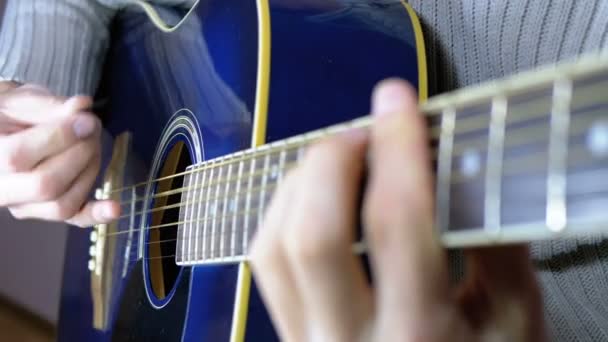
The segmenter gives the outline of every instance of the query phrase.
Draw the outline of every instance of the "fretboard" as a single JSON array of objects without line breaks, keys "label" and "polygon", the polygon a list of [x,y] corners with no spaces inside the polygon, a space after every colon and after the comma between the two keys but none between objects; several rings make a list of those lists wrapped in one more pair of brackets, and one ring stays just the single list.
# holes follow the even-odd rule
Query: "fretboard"
[{"label": "fretboard", "polygon": [[[608,227],[608,159],[608,57],[589,56],[574,63],[559,65],[435,97],[421,105],[421,111],[428,117],[432,154],[436,180],[436,221],[438,234],[443,244],[449,248],[518,242],[605,233],[601,228]],[[369,116],[188,167],[185,177],[176,254],[177,264],[232,262],[247,259],[251,239],[262,222],[265,210],[275,189],[289,169],[295,166],[304,154],[307,147],[319,139],[355,127],[368,127],[372,120]]]}]

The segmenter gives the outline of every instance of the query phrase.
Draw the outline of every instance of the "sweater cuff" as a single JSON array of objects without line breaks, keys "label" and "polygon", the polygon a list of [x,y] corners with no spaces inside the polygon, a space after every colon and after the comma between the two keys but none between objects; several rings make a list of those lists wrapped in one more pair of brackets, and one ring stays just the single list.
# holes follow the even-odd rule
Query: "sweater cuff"
[{"label": "sweater cuff", "polygon": [[0,79],[15,81],[21,83],[32,83],[46,87],[58,95],[69,96],[79,94],[94,95],[98,84],[105,55],[109,42],[109,25],[114,12],[109,8],[87,0],[12,0],[7,3],[0,36]]}]

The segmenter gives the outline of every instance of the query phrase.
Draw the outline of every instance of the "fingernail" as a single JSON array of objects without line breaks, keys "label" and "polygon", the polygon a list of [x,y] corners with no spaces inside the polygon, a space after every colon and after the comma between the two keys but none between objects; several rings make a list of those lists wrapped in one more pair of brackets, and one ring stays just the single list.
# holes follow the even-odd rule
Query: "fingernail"
[{"label": "fingernail", "polygon": [[95,122],[92,117],[84,116],[80,116],[73,122],[72,126],[74,134],[79,138],[82,139],[89,137],[95,130],[96,126]]},{"label": "fingernail", "polygon": [[372,99],[372,113],[376,116],[384,116],[403,112],[410,109],[413,104],[412,96],[411,92],[402,81],[392,80],[381,82],[375,90]]},{"label": "fingernail", "polygon": [[97,203],[94,209],[94,215],[97,220],[104,221],[104,222],[109,221],[114,219],[116,215],[114,209],[110,203],[102,202],[101,203]]},{"label": "fingernail", "polygon": [[102,217],[107,220],[111,220],[115,218],[117,215],[112,205],[108,203],[107,204],[103,206],[102,213]]}]

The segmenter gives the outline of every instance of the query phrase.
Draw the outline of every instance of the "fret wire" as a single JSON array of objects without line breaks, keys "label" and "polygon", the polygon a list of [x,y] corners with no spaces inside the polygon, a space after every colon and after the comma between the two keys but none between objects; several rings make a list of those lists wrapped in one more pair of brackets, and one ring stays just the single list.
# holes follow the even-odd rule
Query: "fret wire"
[{"label": "fret wire", "polygon": [[279,157],[278,173],[277,178],[277,183],[279,183],[282,181],[283,177],[283,172],[285,165],[286,160],[286,156],[287,152],[284,150],[282,150]]},{"label": "fret wire", "polygon": [[[158,211],[163,210],[180,207],[184,205],[184,204],[177,203],[175,204],[159,208],[148,209],[141,211],[136,212],[134,215],[141,215],[151,213]],[[292,163],[288,163],[284,169],[285,170],[290,169],[295,165],[297,165],[297,163],[293,162]],[[127,214],[129,215],[124,215],[119,218],[119,219],[123,218],[127,218],[130,217],[131,213]],[[256,188],[252,189],[256,192],[260,189],[256,187]],[[237,192],[232,192],[231,195],[233,195]],[[200,202],[196,201],[193,203],[196,204]],[[507,165],[510,165],[508,161],[507,160]]]},{"label": "fret wire", "polygon": [[[538,124],[533,126],[523,128],[519,128],[509,134],[509,139],[505,141],[505,147],[517,147],[529,144],[543,141],[543,137],[550,128],[545,124]],[[571,127],[569,136],[576,136],[577,134],[584,133],[590,124],[597,119],[593,116],[604,116],[607,109],[598,109],[574,116],[570,127]],[[461,156],[466,149],[473,147],[481,151],[486,150],[487,145],[481,141],[487,137],[483,136],[479,140],[475,140],[475,143],[470,143],[466,145],[462,144],[455,144],[453,157]],[[436,149],[431,150],[436,152]]]},{"label": "fret wire", "polygon": [[[249,218],[248,216],[244,218],[244,231],[242,235],[242,251],[246,251],[248,247],[248,241],[247,237],[249,233]],[[248,182],[246,194],[246,199],[245,210],[247,213],[250,209],[251,194],[253,178],[250,176]],[[250,165],[250,175],[252,174],[255,168],[256,159],[252,159]]]},{"label": "fret wire", "polygon": [[[201,187],[197,190],[194,191],[195,195],[194,197],[199,199],[199,202],[197,206],[197,215],[196,213],[197,218],[199,217],[203,210],[203,197],[205,193],[205,190],[208,191],[210,190],[204,188],[207,181],[207,170],[203,170],[202,175]],[[200,255],[198,254],[202,252],[201,247],[199,243],[195,243],[195,255]],[[196,225],[196,234],[201,234],[199,233],[200,227],[200,225]],[[198,195],[197,193],[198,190]]]},{"label": "fret wire", "polygon": [[[224,238],[226,226],[226,220],[222,220],[220,234],[221,238],[220,243],[220,247],[219,251],[220,257],[224,257],[225,255],[225,240]],[[222,216],[226,216],[226,211],[228,207],[229,199],[228,193],[229,193],[230,186],[230,182],[226,182],[225,189],[225,195],[223,207],[223,211]],[[228,178],[229,178],[232,172],[232,164],[228,164]]]},{"label": "fret wire", "polygon": [[[183,209],[187,211],[191,220],[194,220],[198,217],[195,213],[196,204],[201,202],[197,197],[197,193],[194,191],[189,191],[191,200],[190,203],[185,205],[185,208],[181,207],[175,207],[178,208]],[[187,229],[188,233],[186,237],[188,239],[186,247],[186,253],[189,257],[193,256],[193,251],[195,247],[192,243],[193,239],[190,238],[193,234],[195,228],[194,224],[188,224]],[[190,178],[195,187],[198,183],[197,178],[199,174],[197,173],[192,173]]]},{"label": "fret wire", "polygon": [[305,151],[303,147],[301,146],[300,146],[297,151],[297,158],[296,160],[298,161],[302,159],[304,155]]},{"label": "fret wire", "polygon": [[[550,105],[551,95],[547,95],[539,98],[536,98],[514,105],[518,114],[514,115],[510,112],[506,122],[507,125],[518,124],[535,119],[550,115],[550,109],[545,110],[537,109],[545,104]],[[572,106],[572,112],[575,112],[583,108],[588,107],[590,103],[598,104],[602,103],[606,103],[603,90],[608,86],[608,81],[602,81],[577,88],[577,97],[572,99],[574,104],[575,100],[578,106]],[[480,114],[464,118],[459,118],[458,126],[455,129],[455,137],[472,133],[486,129],[489,124],[489,117],[482,112]],[[440,125],[434,125],[429,127],[430,136],[431,140],[439,138],[441,127]],[[552,90],[547,87],[547,91]]]},{"label": "fret wire", "polygon": [[[264,156],[269,153],[274,153],[278,151],[281,144],[285,144],[287,150],[300,148],[304,145],[312,144],[316,140],[311,138],[318,137],[310,133],[306,133],[301,135],[285,139],[279,142],[272,143],[255,148],[253,148],[207,161],[197,165],[191,165],[191,169],[182,172],[148,181],[137,183],[127,187],[123,187],[111,190],[110,194],[127,190],[133,187],[139,187],[185,175],[191,173],[199,172],[208,169],[231,163],[235,163],[244,160],[250,160]],[[371,119],[367,116],[347,122],[336,125],[345,129],[357,127],[366,127]]]},{"label": "fret wire", "polygon": [[[205,237],[207,236],[208,232],[208,226],[209,220],[205,220],[204,224],[203,225],[203,230],[202,251],[202,255],[205,256],[207,251],[207,242]],[[208,188],[206,194],[205,193],[206,198],[205,203],[205,212],[204,217],[207,218],[209,217],[209,211],[210,201],[212,190],[211,188]],[[209,172],[210,172],[209,181],[211,182],[213,181],[214,173],[215,169],[210,167]]]},{"label": "fret wire", "polygon": [[[134,214],[136,215],[140,215],[147,214],[163,210],[182,207],[182,206],[186,205],[183,203],[174,203],[176,204],[169,205],[162,207],[139,211]],[[119,219],[127,217],[129,217],[129,215],[124,215],[120,217],[119,218]],[[254,189],[256,193],[259,189],[259,187],[252,188]],[[199,202],[200,201],[196,201],[191,204],[198,204]],[[235,193],[234,192],[230,195],[234,195]],[[210,199],[215,199],[215,197],[214,197]]]},{"label": "fret wire", "polygon": [[[581,153],[573,154],[575,153],[570,154],[568,158],[570,164],[578,166],[586,166],[591,165],[598,160],[592,158],[588,158],[588,155],[582,152],[588,152],[585,146],[580,146],[573,148],[573,151],[580,151]],[[520,171],[520,175],[529,171],[534,171],[530,168],[526,169],[521,168],[520,159],[516,162],[518,163],[504,164],[505,175],[517,175],[516,171]],[[204,222],[204,219],[196,220],[190,221],[182,221],[174,222],[147,227],[144,230],[160,229],[172,227],[179,224],[186,224],[192,222]],[[533,156],[529,156],[529,160],[536,162],[532,166],[536,167],[547,166]],[[122,232],[111,233],[100,235],[105,237],[125,234],[129,231],[120,231]],[[239,199],[246,195],[245,193],[240,193]],[[142,230],[140,229],[133,229],[134,232]],[[601,171],[606,169],[597,169]],[[505,167],[510,164],[510,167]],[[511,171],[508,174],[507,171]]]},{"label": "fret wire", "polygon": [[553,99],[548,157],[549,160],[547,182],[547,191],[546,198],[547,202],[546,211],[546,224],[549,229],[553,231],[561,231],[566,228],[567,219],[566,206],[566,172],[569,130],[570,122],[570,107],[572,95],[572,82],[567,79],[560,79],[555,81],[553,92]]},{"label": "fret wire", "polygon": [[[145,243],[145,245],[151,245],[155,244],[171,242],[176,241],[180,241],[177,239],[168,239],[164,240],[156,241]],[[603,192],[608,192],[608,188],[605,189],[600,191]],[[603,169],[601,174],[600,175],[605,173],[607,169]],[[196,235],[195,239],[200,237]],[[596,171],[591,171],[594,172]],[[225,216],[228,217],[230,216]],[[481,230],[480,228],[479,230]]]},{"label": "fret wire", "polygon": [[[199,189],[198,191],[196,190],[193,191],[193,199],[199,199],[198,205],[193,205],[191,208],[192,214],[194,218],[198,218],[200,214],[200,208],[202,200],[201,193],[203,192]],[[191,238],[192,242],[189,242],[189,247],[190,251],[194,250],[195,259],[198,251],[198,247],[195,240]],[[201,173],[194,173],[195,181],[195,186],[199,184],[203,185],[201,181],[200,183]],[[198,231],[198,225],[191,224],[190,234],[196,235]]]},{"label": "fret wire", "polygon": [[[220,186],[219,182],[216,186],[215,192],[216,198],[214,199],[212,215],[213,218],[212,223],[212,229],[211,227],[212,234],[210,242],[211,245],[209,249],[211,258],[215,256],[215,244],[216,246],[215,240],[216,240],[215,236],[217,232],[217,221],[218,207],[218,203],[221,199],[220,198]],[[222,167],[220,167],[218,173],[218,177],[222,177]]]},{"label": "fret wire", "polygon": [[[531,155],[515,156],[503,161],[503,177],[507,176],[511,176],[528,172],[546,170],[547,159],[542,159],[537,155],[533,154]],[[586,159],[591,162],[596,161],[593,159],[589,159],[585,153],[589,151],[586,146],[575,145],[568,148],[572,152],[569,161],[569,165],[575,162],[586,166]],[[452,184],[457,184],[476,179],[471,177],[462,176],[458,173],[452,176]],[[480,176],[485,174],[485,170],[481,169]]]},{"label": "fret wire", "polygon": [[237,213],[239,209],[238,204],[239,206],[238,195],[240,191],[241,180],[243,173],[244,166],[244,162],[240,160],[239,164],[238,179],[237,178],[236,189],[237,198],[235,201],[235,205],[233,215],[232,233],[231,246],[231,256],[234,256],[236,253],[236,228],[238,220],[237,219]]},{"label": "fret wire", "polygon": [[[127,260],[131,252],[133,240],[133,230],[135,226],[135,215],[130,215],[129,224],[129,231],[125,251],[125,255],[124,259]],[[131,213],[134,213],[136,210],[136,201],[135,201],[137,197],[136,188],[132,188],[131,197]],[[125,262],[123,266],[122,277],[125,278],[127,274],[128,270],[128,262]]]},{"label": "fret wire", "polygon": [[[351,245],[351,250],[354,254],[358,255],[366,252],[364,243],[360,242],[356,242]],[[155,257],[141,258],[138,257],[127,260],[130,262],[135,262],[141,259],[147,260],[151,260],[171,258],[175,258],[177,256],[174,254],[172,255],[167,255]],[[230,262],[239,262],[243,261],[248,260],[249,256],[248,253],[242,253],[241,255],[237,255],[233,258],[228,260]],[[189,263],[191,264],[197,262],[203,263],[205,262],[212,261],[215,263],[221,262],[223,258],[212,258],[214,259],[201,260],[197,260]]]},{"label": "fret wire", "polygon": [[[140,215],[151,213],[162,210],[180,207],[184,205],[184,204],[177,203],[175,204],[159,208],[147,209],[140,211],[139,211],[134,214],[135,216]],[[296,163],[298,162],[291,162],[293,163],[288,163],[284,168],[284,170],[289,169],[298,164]],[[127,213],[129,214],[122,215],[119,219],[129,218],[134,213]],[[510,166],[511,163],[510,163],[508,159],[506,165]],[[578,126],[581,128],[586,128],[582,125]],[[232,192],[231,195],[235,195],[235,192]],[[193,203],[196,204],[200,202],[196,201]],[[587,120],[590,122],[593,120]],[[256,187],[254,190],[258,190]],[[574,129],[571,131],[575,131]],[[581,132],[583,131],[582,129]]]},{"label": "fret wire", "polygon": [[436,193],[436,221],[439,232],[443,232],[448,231],[449,227],[450,213],[450,199],[452,163],[452,158],[454,139],[454,135],[456,112],[454,108],[448,108],[443,111],[441,119],[442,133],[439,143],[439,150]]},{"label": "fret wire", "polygon": [[508,103],[505,97],[501,96],[496,98],[492,101],[491,118],[488,140],[488,147],[486,169],[484,206],[484,230],[493,235],[500,234],[501,224],[501,191],[503,160],[503,154],[505,142],[505,123],[507,115]]},{"label": "fret wire", "polygon": [[[254,230],[260,229],[262,225],[262,221],[265,205],[265,200],[266,190],[268,178],[268,168],[270,160],[270,156],[266,155],[263,166],[264,174],[261,181],[261,188],[259,201],[258,206],[257,224]],[[249,240],[253,232],[248,232],[249,234],[244,237],[249,241]],[[244,252],[248,252],[245,249]]]},{"label": "fret wire", "polygon": [[[156,241],[145,244],[148,245],[161,243],[165,243],[175,241],[175,239],[168,239],[166,240]],[[601,192],[605,192],[608,191],[608,189],[604,190]],[[199,261],[201,260],[196,260]]]},{"label": "fret wire", "polygon": [[[189,216],[191,221],[192,221],[191,211],[189,209],[189,203],[191,199],[192,193],[187,193],[187,195],[185,207],[185,217],[187,220]],[[183,246],[182,251],[182,260],[184,261],[188,261],[184,258],[190,253],[186,251],[186,246]],[[186,236],[189,234],[188,230],[191,227],[187,226],[183,229],[184,234],[183,235],[183,239],[186,240]],[[188,182],[190,186],[192,183],[193,177],[192,173],[187,176]]]},{"label": "fret wire", "polygon": [[[175,194],[182,192],[185,192],[185,190],[190,190],[191,188],[186,187],[182,187],[155,194],[149,198],[155,198],[167,196]],[[212,186],[217,185],[218,182],[222,184],[226,182],[230,182],[235,180],[235,177],[229,177],[231,178],[226,177],[219,180],[217,180],[212,183],[201,184],[202,187],[208,187]],[[261,176],[264,170],[254,171],[253,176]],[[284,153],[288,154],[292,152],[290,152],[282,150],[280,151],[275,151],[281,155]],[[129,204],[129,202],[122,202],[121,205]],[[237,164],[237,162],[232,163],[227,165]],[[143,201],[143,198],[137,201]],[[206,169],[200,172],[204,172]],[[298,151],[293,151],[294,153]]]},{"label": "fret wire", "polygon": [[[153,241],[145,243],[146,246],[159,244],[173,242],[179,241],[179,239],[173,238],[172,239],[158,240]],[[199,257],[195,255],[193,255],[197,258],[200,258],[197,260],[189,260],[192,261],[199,261],[205,259],[209,259],[204,257]],[[209,257],[215,259],[220,259],[224,257],[213,256]],[[195,236],[194,239],[199,239],[203,236]],[[242,252],[246,254],[248,252]]]}]

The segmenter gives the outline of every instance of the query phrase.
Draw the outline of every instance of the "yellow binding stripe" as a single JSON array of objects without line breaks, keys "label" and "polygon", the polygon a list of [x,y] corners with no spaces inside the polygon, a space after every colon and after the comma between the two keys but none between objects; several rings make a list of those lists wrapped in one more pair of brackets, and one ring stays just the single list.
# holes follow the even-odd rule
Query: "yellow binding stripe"
[{"label": "yellow binding stripe", "polygon": [[415,11],[405,0],[400,0],[406,9],[410,18],[411,23],[414,30],[415,37],[417,58],[418,74],[418,86],[419,102],[422,103],[428,99],[428,83],[426,54],[424,37],[420,21]]},{"label": "yellow binding stripe", "polygon": [[[254,111],[254,116],[251,147],[261,146],[265,143],[269,92],[270,68],[270,48],[271,44],[270,19],[269,5],[267,0],[257,0],[258,30],[258,66],[256,90],[256,99]],[[247,262],[242,262],[239,266],[239,271],[236,290],[235,303],[232,322],[231,337],[230,342],[242,342],[245,338],[252,275],[250,267]]]}]

